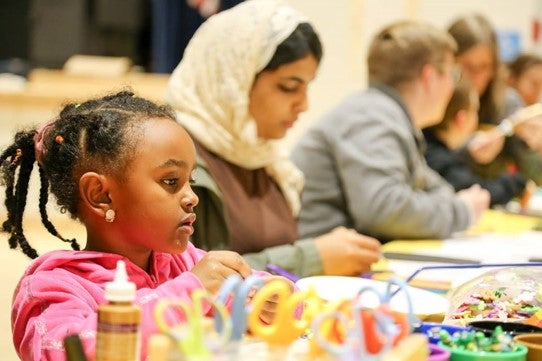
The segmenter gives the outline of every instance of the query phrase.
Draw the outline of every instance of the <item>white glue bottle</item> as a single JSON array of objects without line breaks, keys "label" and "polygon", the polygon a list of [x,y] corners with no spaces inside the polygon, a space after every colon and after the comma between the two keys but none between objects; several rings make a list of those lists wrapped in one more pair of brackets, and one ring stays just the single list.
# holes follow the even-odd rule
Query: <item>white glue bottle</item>
[{"label": "white glue bottle", "polygon": [[105,297],[108,303],[98,306],[98,313],[96,344],[95,361],[139,361],[140,351],[140,333],[141,311],[139,307],[133,304],[136,293],[136,287],[134,283],[129,281],[127,275],[125,262],[120,259],[117,263],[116,272],[114,281],[106,283],[105,292]]}]

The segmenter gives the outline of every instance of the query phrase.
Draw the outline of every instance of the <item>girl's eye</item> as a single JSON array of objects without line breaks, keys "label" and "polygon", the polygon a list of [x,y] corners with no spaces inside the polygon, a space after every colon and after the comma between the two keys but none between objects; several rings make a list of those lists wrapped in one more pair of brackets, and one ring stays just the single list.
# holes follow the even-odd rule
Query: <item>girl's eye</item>
[{"label": "girl's eye", "polygon": [[176,178],[172,178],[168,179],[164,179],[162,182],[168,186],[176,186],[178,183],[178,179]]}]

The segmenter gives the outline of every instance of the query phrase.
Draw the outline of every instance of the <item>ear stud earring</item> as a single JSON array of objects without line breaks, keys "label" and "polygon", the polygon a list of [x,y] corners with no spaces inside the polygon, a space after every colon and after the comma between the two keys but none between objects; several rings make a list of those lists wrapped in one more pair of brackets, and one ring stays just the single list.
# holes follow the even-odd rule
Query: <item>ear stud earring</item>
[{"label": "ear stud earring", "polygon": [[114,210],[112,209],[108,209],[105,213],[105,221],[109,223],[112,223],[114,220],[116,215]]}]

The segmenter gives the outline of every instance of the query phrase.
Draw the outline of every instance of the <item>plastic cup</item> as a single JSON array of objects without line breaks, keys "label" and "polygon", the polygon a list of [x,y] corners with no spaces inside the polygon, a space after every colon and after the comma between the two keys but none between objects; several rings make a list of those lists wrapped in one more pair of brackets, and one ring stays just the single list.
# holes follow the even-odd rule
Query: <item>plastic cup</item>
[{"label": "plastic cup", "polygon": [[427,361],[449,361],[450,357],[450,351],[439,346],[434,344],[429,344],[429,349],[430,353],[428,357]]},{"label": "plastic cup", "polygon": [[528,351],[526,359],[528,361],[538,361],[542,360],[542,333],[533,333],[531,334],[522,334],[514,337],[514,340],[518,343],[523,345],[527,347]]}]

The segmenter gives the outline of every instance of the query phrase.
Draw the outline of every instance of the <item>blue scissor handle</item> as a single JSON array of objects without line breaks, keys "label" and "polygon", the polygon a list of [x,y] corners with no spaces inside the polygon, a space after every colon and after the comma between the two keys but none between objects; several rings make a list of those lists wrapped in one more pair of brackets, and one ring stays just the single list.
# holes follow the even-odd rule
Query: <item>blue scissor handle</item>
[{"label": "blue scissor handle", "polygon": [[[408,286],[407,282],[399,278],[395,277],[392,277],[387,280],[387,285],[385,297],[386,299],[386,303],[390,302],[392,297],[396,295],[401,290],[404,294],[407,302],[408,312],[408,319],[411,332],[414,326],[420,323],[420,321],[415,315],[413,311],[412,299],[408,290]],[[395,290],[392,290],[392,286],[396,286],[399,287]]]},{"label": "blue scissor handle", "polygon": [[320,328],[323,322],[329,320],[335,320],[343,325],[347,332],[348,333],[349,321],[346,315],[342,312],[338,311],[333,312],[324,313],[314,317],[312,324],[312,329],[315,331],[313,336],[318,345],[324,350],[339,360],[344,361],[350,360],[355,361],[356,359],[353,355],[359,354],[359,350],[357,350],[349,343],[348,334],[345,336],[347,338],[343,344],[330,342],[320,333]]},{"label": "blue scissor handle", "polygon": [[[228,277],[220,289],[217,299],[224,304],[231,293],[233,301],[231,315],[233,327],[230,339],[232,341],[237,341],[241,340],[247,329],[247,314],[248,310],[246,304],[246,300],[250,291],[254,288],[260,289],[265,283],[261,277],[252,275],[243,280],[239,275],[233,275]],[[222,323],[215,316],[215,324],[217,328],[217,332],[221,332]]]},{"label": "blue scissor handle", "polygon": [[360,342],[362,358],[361,360],[368,361],[377,360],[386,352],[391,348],[393,341],[393,335],[390,334],[396,330],[396,328],[392,319],[388,316],[384,314],[381,314],[377,307],[372,311],[375,318],[375,321],[378,327],[386,337],[387,342],[383,346],[381,350],[376,354],[371,354],[367,351],[368,349],[366,343],[365,332],[361,312],[364,308],[361,302],[361,295],[367,292],[370,292],[376,295],[381,305],[387,303],[387,293],[382,294],[379,290],[371,286],[364,286],[359,289],[357,296],[358,296],[353,302],[353,316],[356,327],[351,330],[351,331]]}]

